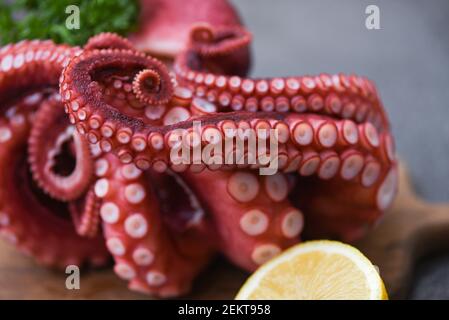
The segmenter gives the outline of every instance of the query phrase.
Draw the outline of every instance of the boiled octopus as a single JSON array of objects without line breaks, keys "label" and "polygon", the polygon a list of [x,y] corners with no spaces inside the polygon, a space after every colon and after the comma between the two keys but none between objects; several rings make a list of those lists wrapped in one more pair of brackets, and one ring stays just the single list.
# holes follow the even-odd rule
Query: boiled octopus
[{"label": "boiled octopus", "polygon": [[[201,22],[192,28],[187,48],[177,57],[172,74],[159,60],[133,49],[112,46],[108,49],[86,50],[71,59],[63,71],[60,81],[60,94],[70,121],[81,135],[105,155],[96,161],[95,195],[102,200],[100,211],[106,243],[115,260],[115,272],[129,283],[129,288],[162,297],[174,297],[188,291],[194,278],[206,267],[212,256],[219,250],[238,266],[251,271],[288,247],[300,241],[302,230],[306,238],[315,237],[339,238],[349,242],[358,238],[378,219],[394,198],[397,182],[397,161],[386,115],[372,81],[353,75],[326,75],[264,79],[245,78],[246,66],[239,57],[244,56],[251,39],[250,33],[240,27],[230,26],[215,27]],[[262,150],[267,150],[268,137],[265,130],[275,129],[278,146],[276,157],[280,169],[273,175],[259,175],[257,171],[266,164],[264,154],[251,155],[247,147],[242,155],[248,160],[237,164],[226,160],[238,158],[238,150],[223,148],[222,142],[246,135],[253,128],[261,142]],[[212,152],[207,159],[194,153],[199,146]],[[187,162],[178,155],[182,147],[191,151]],[[195,122],[203,125],[195,128]]]},{"label": "boiled octopus", "polygon": [[[373,82],[359,76],[342,74],[260,79],[247,78],[251,34],[237,22],[218,24],[203,22],[194,24],[171,69],[160,60],[136,49],[133,43],[110,32],[95,36],[82,48],[54,44],[48,41],[26,41],[5,47],[0,50],[0,161],[7,170],[0,177],[0,234],[42,263],[62,268],[69,264],[103,266],[113,257],[115,274],[129,282],[130,289],[161,297],[175,297],[189,292],[194,279],[205,269],[216,254],[221,253],[238,266],[250,272],[302,238],[336,238],[351,242],[363,235],[379,218],[395,197],[397,185],[397,162],[388,119]],[[259,174],[268,164],[267,159],[276,161],[277,170],[268,175]],[[236,146],[237,139],[248,143],[240,151]],[[248,142],[256,138],[257,152],[251,149]],[[270,149],[274,138],[276,149]]]}]

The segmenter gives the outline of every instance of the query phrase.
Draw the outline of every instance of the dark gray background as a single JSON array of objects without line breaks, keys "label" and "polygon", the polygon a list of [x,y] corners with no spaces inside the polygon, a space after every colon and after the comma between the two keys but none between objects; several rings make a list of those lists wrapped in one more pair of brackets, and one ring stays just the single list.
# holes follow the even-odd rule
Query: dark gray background
[{"label": "dark gray background", "polygon": [[[375,81],[391,119],[399,155],[408,163],[419,194],[430,201],[449,201],[449,0],[368,0],[231,0],[239,10],[245,23],[254,34],[253,51],[254,63],[252,71],[253,76],[280,76],[340,72],[361,74]],[[449,298],[449,255],[425,261],[417,273],[411,298]],[[373,3],[380,7],[381,30],[366,30],[365,25],[365,7]]]}]

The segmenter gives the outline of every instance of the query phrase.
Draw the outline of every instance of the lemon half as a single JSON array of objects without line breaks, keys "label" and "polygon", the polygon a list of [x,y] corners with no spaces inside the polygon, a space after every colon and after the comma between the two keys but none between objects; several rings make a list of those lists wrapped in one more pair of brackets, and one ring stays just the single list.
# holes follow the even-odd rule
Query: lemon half
[{"label": "lemon half", "polygon": [[352,246],[335,241],[319,240],[321,241],[311,241],[295,245],[262,266],[247,280],[235,298],[241,300],[266,299],[308,300],[331,299],[347,299],[380,300],[389,299],[384,284],[375,266],[358,250]]}]

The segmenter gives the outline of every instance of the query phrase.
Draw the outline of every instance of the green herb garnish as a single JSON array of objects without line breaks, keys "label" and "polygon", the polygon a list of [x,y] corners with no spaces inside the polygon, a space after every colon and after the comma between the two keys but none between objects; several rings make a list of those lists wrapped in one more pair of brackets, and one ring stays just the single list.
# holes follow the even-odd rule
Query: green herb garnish
[{"label": "green herb garnish", "polygon": [[[14,0],[0,0],[0,43],[4,44],[26,39],[51,39],[58,43],[66,43],[72,45],[83,45],[90,36],[103,32],[113,32],[124,35],[137,29],[139,5],[137,0]],[[66,21],[70,14],[66,12],[66,8],[72,5],[79,6],[80,29],[67,29]]]}]

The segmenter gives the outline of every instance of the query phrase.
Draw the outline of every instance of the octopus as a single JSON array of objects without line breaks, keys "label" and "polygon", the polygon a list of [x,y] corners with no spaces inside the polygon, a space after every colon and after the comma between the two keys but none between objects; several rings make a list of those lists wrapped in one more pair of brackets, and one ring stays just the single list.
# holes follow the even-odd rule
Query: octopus
[{"label": "octopus", "polygon": [[[55,268],[69,264],[103,266],[113,257],[115,274],[128,282],[129,289],[164,298],[175,297],[188,293],[195,279],[219,252],[240,268],[251,271],[303,239],[333,238],[351,242],[360,237],[378,220],[393,201],[397,186],[397,161],[389,122],[375,86],[370,80],[356,75],[328,74],[254,79],[248,77],[251,35],[231,13],[228,21],[194,23],[183,37],[184,46],[166,46],[176,59],[168,65],[153,55],[138,49],[131,41],[110,33],[96,35],[82,48],[54,44],[48,41],[26,41],[0,49],[0,165],[10,168],[0,176],[0,234],[39,261]],[[156,21],[163,21],[171,9],[169,0]],[[273,159],[277,165],[275,172],[260,174]],[[250,147],[249,141],[257,141],[256,149]],[[237,141],[243,141],[243,148],[238,148]]]}]

